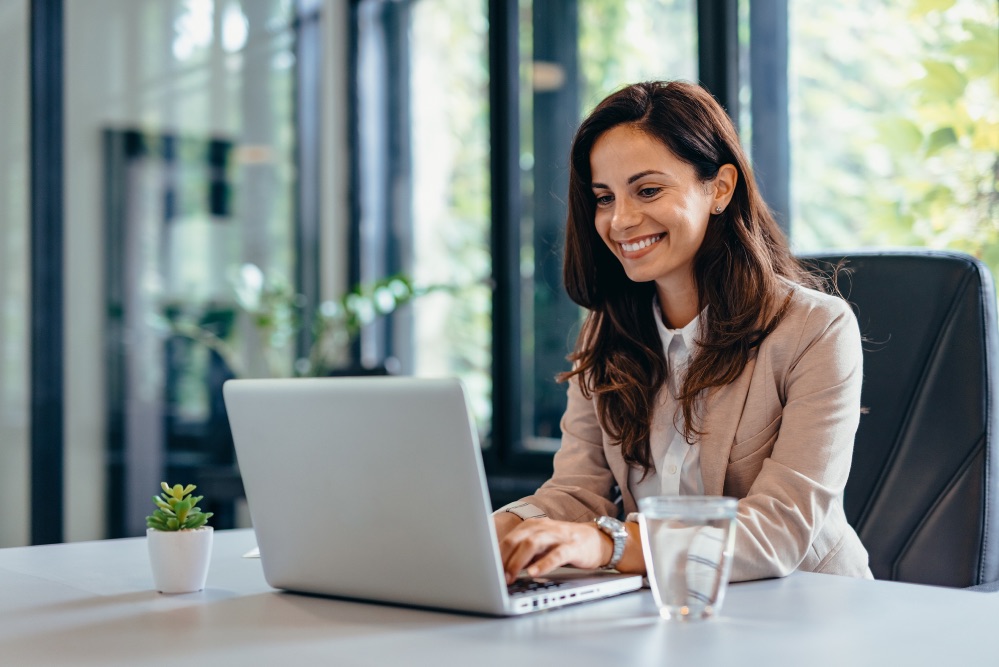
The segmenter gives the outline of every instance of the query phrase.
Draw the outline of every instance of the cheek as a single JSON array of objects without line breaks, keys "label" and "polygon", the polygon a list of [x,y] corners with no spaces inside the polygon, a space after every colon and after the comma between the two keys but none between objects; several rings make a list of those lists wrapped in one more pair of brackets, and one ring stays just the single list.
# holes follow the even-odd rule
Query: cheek
[{"label": "cheek", "polygon": [[703,201],[697,198],[688,198],[683,203],[682,217],[686,222],[689,229],[695,236],[702,235],[708,224],[710,219],[710,209],[705,206]]},{"label": "cheek", "polygon": [[693,195],[689,197],[686,203],[688,211],[693,218],[699,222],[705,224],[710,218],[712,211],[713,199],[710,193],[702,193],[696,196]]},{"label": "cheek", "polygon": [[595,214],[594,221],[594,226],[599,236],[606,242],[607,240],[610,228],[610,216],[603,212],[599,211]]}]

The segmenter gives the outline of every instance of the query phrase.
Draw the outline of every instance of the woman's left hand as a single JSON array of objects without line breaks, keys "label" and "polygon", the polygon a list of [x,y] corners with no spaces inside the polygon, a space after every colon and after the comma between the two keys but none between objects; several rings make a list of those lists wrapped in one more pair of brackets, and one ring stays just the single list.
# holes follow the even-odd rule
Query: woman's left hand
[{"label": "woman's left hand", "polygon": [[586,523],[559,521],[543,518],[525,520],[504,536],[499,544],[507,583],[512,583],[524,568],[531,577],[541,576],[559,567],[566,565],[586,569],[596,569],[608,563],[613,553],[613,543],[611,538],[598,529],[594,523]]}]

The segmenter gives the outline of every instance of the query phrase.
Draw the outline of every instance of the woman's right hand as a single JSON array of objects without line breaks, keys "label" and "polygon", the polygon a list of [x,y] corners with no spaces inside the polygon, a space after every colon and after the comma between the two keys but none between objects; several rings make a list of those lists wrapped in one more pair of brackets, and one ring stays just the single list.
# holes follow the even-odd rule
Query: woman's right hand
[{"label": "woman's right hand", "polygon": [[[504,512],[493,516],[507,583],[511,583],[520,573],[521,569],[528,568],[528,574],[533,577],[541,576],[562,565],[569,565],[586,569],[596,569],[610,560],[613,550],[613,542],[611,538],[597,529],[593,522],[575,522],[555,521],[545,518],[525,520],[510,512]],[[638,524],[634,522],[625,522],[629,535],[622,558],[615,569],[621,572],[645,574],[645,563],[642,551]]]},{"label": "woman's right hand", "polygon": [[593,522],[554,521],[548,518],[534,518],[517,523],[500,541],[499,546],[507,583],[511,583],[524,571],[533,578],[545,575],[559,567],[568,566],[586,569],[595,569],[612,559],[613,543],[610,537],[601,532]]}]

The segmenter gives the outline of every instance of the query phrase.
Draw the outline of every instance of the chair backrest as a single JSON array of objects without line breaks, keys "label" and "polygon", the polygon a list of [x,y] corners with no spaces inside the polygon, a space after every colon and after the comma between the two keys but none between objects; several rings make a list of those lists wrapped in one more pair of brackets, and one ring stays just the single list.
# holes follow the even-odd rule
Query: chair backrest
[{"label": "chair backrest", "polygon": [[994,286],[988,268],[971,256],[951,252],[908,250],[904,251],[869,251],[801,256],[805,264],[826,272],[843,261],[846,267],[837,280],[842,295],[853,305],[865,341],[862,404],[865,409],[857,434],[852,467],[844,498],[847,516],[870,553],[870,566],[876,578],[959,587],[999,580],[999,458],[997,454],[999,333]]}]

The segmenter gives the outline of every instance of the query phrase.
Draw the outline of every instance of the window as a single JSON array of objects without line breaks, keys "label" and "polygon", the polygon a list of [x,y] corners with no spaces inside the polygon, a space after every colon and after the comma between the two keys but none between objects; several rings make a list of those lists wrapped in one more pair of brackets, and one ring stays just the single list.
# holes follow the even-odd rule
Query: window
[{"label": "window", "polygon": [[[268,275],[293,280],[298,259],[295,244],[295,36],[291,1],[179,0],[150,3],[104,0],[98,12],[88,3],[66,2],[66,225],[66,362],[66,438],[68,539],[143,534],[148,498],[165,476],[199,483],[209,499],[217,498],[202,481],[210,470],[232,465],[233,455],[219,385],[234,372],[268,375],[268,343],[256,328],[240,318],[231,283],[242,263],[251,262]],[[218,355],[180,335],[168,324],[183,315],[223,335],[233,330],[247,367],[229,368]],[[274,367],[290,369],[291,352],[274,359]],[[230,525],[232,518],[219,513],[218,527]]]},{"label": "window", "polygon": [[655,78],[701,79],[730,109],[752,151],[765,193],[799,250],[874,244],[918,244],[957,247],[999,262],[995,174],[998,146],[996,5],[975,0],[927,0],[827,3],[810,0],[495,0],[467,4],[448,0],[361,0],[356,4],[361,193],[360,231],[355,252],[363,265],[375,251],[382,266],[412,274],[420,284],[447,284],[451,290],[425,297],[383,329],[384,341],[363,349],[374,360],[394,357],[403,373],[463,376],[471,391],[491,471],[545,471],[559,441],[565,389],[554,381],[575,341],[582,315],[560,286],[568,149],[579,119],[600,99],[623,82]]},{"label": "window", "polygon": [[[55,2],[0,2],[2,70],[0,156],[0,299],[0,501],[22,504],[28,460],[44,468],[35,443],[54,442],[65,462],[67,538],[81,539],[135,532],[144,498],[162,475],[230,459],[215,386],[227,370],[207,349],[162,339],[161,316],[182,310],[202,313],[211,326],[229,327],[250,374],[291,373],[296,349],[309,343],[306,332],[263,364],[262,343],[276,339],[238,321],[229,272],[247,260],[309,299],[340,296],[343,287],[402,272],[433,291],[365,329],[350,351],[353,364],[418,375],[458,375],[470,391],[494,485],[507,473],[545,475],[558,440],[565,389],[553,381],[573,344],[582,315],[560,288],[567,148],[581,115],[618,84],[645,78],[699,78],[739,120],[769,198],[800,250],[864,245],[915,244],[968,250],[999,270],[999,198],[995,192],[999,145],[999,20],[995,3],[978,0],[362,0],[206,0]],[[53,283],[65,286],[65,310],[33,288],[25,261],[32,233],[34,204],[49,202],[28,168],[46,162],[28,149],[29,91],[64,89],[65,138],[52,139],[65,180],[65,267],[53,262]],[[67,352],[55,375],[65,376],[66,403],[29,398],[47,375],[29,367],[29,306],[47,312],[59,333],[33,347]],[[65,72],[28,77],[29,8],[55,13],[39,42],[65,54]],[[130,288],[132,321],[110,347],[131,356],[131,375],[108,364],[102,341],[115,326],[111,285]],[[105,232],[116,216],[134,216],[132,246],[117,247]],[[28,426],[57,403],[64,443]],[[103,516],[106,488],[121,490],[127,476],[130,496]],[[25,524],[0,524],[0,544],[23,541]],[[36,517],[61,516],[62,500],[55,497]],[[321,25],[333,51],[322,54]],[[134,403],[121,401],[126,381]],[[138,459],[141,470],[122,473]]]},{"label": "window", "polygon": [[355,8],[358,142],[356,154],[358,185],[357,279],[364,282],[399,270],[412,276],[418,285],[448,287],[423,297],[388,323],[370,328],[358,351],[362,364],[388,363],[405,373],[460,376],[468,387],[491,467],[546,468],[557,445],[566,389],[553,379],[566,365],[583,314],[561,289],[561,257],[569,143],[583,113],[624,81],[647,78],[696,78],[695,0],[561,0],[469,3],[456,0],[360,0]]},{"label": "window", "polygon": [[520,156],[522,204],[520,215],[520,283],[519,298],[521,377],[520,436],[513,439],[516,448],[528,451],[553,452],[558,448],[561,434],[559,424],[565,405],[565,386],[556,383],[554,377],[567,368],[566,356],[573,348],[583,313],[565,294],[561,283],[562,253],[568,184],[568,153],[578,121],[601,99],[626,82],[648,79],[696,79],[697,64],[695,8],[694,0],[564,0],[560,2],[522,0],[520,4],[519,27],[520,82]]},{"label": "window", "polygon": [[412,237],[409,251],[414,280],[420,285],[446,285],[452,289],[436,292],[416,301],[413,308],[412,369],[415,374],[433,376],[455,375],[463,379],[472,399],[473,411],[480,426],[488,424],[492,415],[491,390],[492,346],[490,277],[493,265],[489,247],[490,230],[488,25],[486,3],[463,0],[416,1],[412,7],[412,18],[409,83],[412,125]]},{"label": "window", "polygon": [[790,1],[790,57],[793,235],[796,249],[898,245],[949,248],[980,256],[999,276],[999,195],[996,178],[999,173],[999,5],[977,0],[858,0],[830,3],[807,0]]}]

